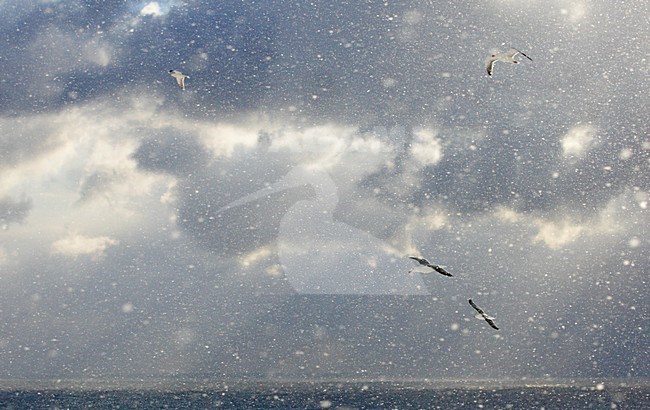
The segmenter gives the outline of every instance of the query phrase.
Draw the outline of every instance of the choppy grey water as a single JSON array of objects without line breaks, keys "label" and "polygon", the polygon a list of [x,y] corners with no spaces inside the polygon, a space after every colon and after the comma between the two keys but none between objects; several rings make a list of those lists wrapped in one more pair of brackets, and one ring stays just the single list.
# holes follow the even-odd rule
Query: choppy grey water
[{"label": "choppy grey water", "polygon": [[101,388],[97,386],[80,388],[30,388],[4,389],[0,391],[0,407],[7,409],[81,409],[85,408],[102,409],[208,409],[221,408],[232,409],[453,409],[650,409],[650,385],[617,383],[584,385],[546,385],[492,386],[476,384],[469,386],[429,383],[359,382],[341,382],[313,383],[305,382],[272,384],[251,382],[192,387],[190,383],[179,386],[133,388],[117,387]]}]

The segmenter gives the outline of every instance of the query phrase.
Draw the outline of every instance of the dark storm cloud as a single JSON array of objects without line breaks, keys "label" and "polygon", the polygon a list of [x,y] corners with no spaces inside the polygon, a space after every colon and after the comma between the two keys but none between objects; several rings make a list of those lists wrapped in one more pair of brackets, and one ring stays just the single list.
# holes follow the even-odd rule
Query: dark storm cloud
[{"label": "dark storm cloud", "polygon": [[[70,91],[85,99],[112,93],[115,87],[140,85],[172,95],[173,87],[158,87],[154,81],[164,81],[169,65],[192,72],[193,99],[203,108],[187,110],[190,115],[211,115],[248,109],[294,107],[312,118],[343,120],[361,125],[415,125],[431,121],[443,124],[462,125],[472,121],[484,121],[486,112],[496,112],[484,103],[493,84],[508,88],[504,94],[534,95],[539,100],[532,109],[551,118],[544,118],[546,124],[553,123],[556,115],[570,119],[576,114],[602,110],[607,95],[636,95],[647,98],[632,89],[627,93],[600,74],[618,75],[610,66],[618,61],[604,62],[591,35],[581,29],[568,36],[569,22],[563,22],[558,6],[540,10],[543,17],[532,22],[522,16],[530,10],[489,7],[468,4],[444,6],[427,2],[412,4],[370,2],[341,5],[274,2],[244,4],[232,2],[207,3],[197,2],[174,8],[163,18],[146,16],[129,26],[138,13],[124,6],[104,11],[105,6],[82,3],[71,11],[56,5],[48,14],[39,9],[32,11],[33,26],[71,33],[72,45],[79,46],[93,39],[105,40],[113,46],[118,57],[106,67],[90,67],[80,63],[78,54],[67,66],[54,66],[49,74],[60,89],[58,93],[38,100],[12,92],[12,108],[38,106],[47,101],[50,109],[70,101]],[[487,50],[526,32],[527,38],[517,38],[519,47],[527,47],[537,62],[517,70],[518,80],[509,76],[507,67],[503,67],[499,76],[488,83],[482,73],[482,62]],[[641,47],[633,33],[641,27],[634,17],[618,11],[622,18],[602,21],[600,30],[614,31],[631,40],[630,49]],[[4,57],[18,70],[41,59],[47,60],[47,52],[26,54],[23,47]],[[509,117],[522,114],[508,106],[497,107],[507,124]],[[483,27],[481,21],[504,18],[510,25]],[[641,80],[638,69],[624,79],[626,88]],[[582,103],[572,113],[562,109],[571,101]],[[595,69],[589,77],[577,74],[579,67]],[[440,110],[440,99],[453,95],[452,102]],[[633,64],[635,52],[617,57]],[[595,89],[606,91],[596,100],[588,97]],[[18,32],[18,39],[34,40],[29,33]],[[517,87],[509,87],[500,77],[517,82]],[[554,92],[540,96],[541,88]],[[198,57],[202,52],[207,56],[207,62]],[[35,81],[28,75],[22,81]]]},{"label": "dark storm cloud", "polygon": [[[558,6],[543,11],[546,23],[534,23],[534,29],[551,35],[535,38],[524,11],[515,7],[499,11],[467,5],[449,7],[417,5],[357,4],[342,14],[340,6],[296,4],[238,9],[236,27],[219,19],[218,25],[224,29],[219,40],[239,50],[222,63],[200,72],[218,80],[219,98],[244,108],[249,104],[265,107],[294,106],[307,118],[334,119],[360,125],[413,126],[432,123],[444,129],[443,141],[453,145],[455,127],[482,122],[486,138],[476,143],[477,151],[448,150],[441,163],[423,170],[424,189],[412,199],[420,204],[422,194],[448,198],[448,203],[462,211],[476,212],[507,204],[524,211],[535,210],[549,211],[563,206],[588,211],[596,210],[628,186],[640,186],[644,169],[642,138],[647,127],[640,125],[638,116],[612,110],[612,102],[631,94],[639,99],[631,109],[648,100],[629,79],[622,78],[615,86],[610,77],[619,77],[613,66],[635,61],[634,52],[604,66],[592,40],[593,34],[580,30],[570,35],[563,34],[571,23],[562,17]],[[489,33],[494,39],[507,37],[520,29],[531,37],[519,39],[536,54],[535,64],[516,66],[516,78],[505,65],[495,79],[486,79],[480,69],[485,50],[500,44],[489,43],[477,18],[496,18],[506,19],[512,26]],[[598,123],[600,140],[606,141],[577,164],[577,170],[563,166],[559,139],[578,122],[596,120],[603,116],[606,120]],[[618,30],[631,39],[631,49],[641,47],[633,34],[641,27],[637,18],[617,10],[619,18],[600,22],[602,31]],[[608,173],[602,169],[616,159],[618,147],[634,150],[635,156]],[[642,71],[628,73],[643,84]],[[214,107],[214,103],[201,98],[204,106]],[[484,45],[473,51],[469,43]],[[254,25],[259,19],[273,22]],[[214,12],[225,19],[231,14]],[[557,179],[550,178],[553,172],[560,173]],[[549,56],[548,49],[560,48]],[[589,69],[590,76],[579,74]]]},{"label": "dark storm cloud", "polygon": [[[505,204],[523,212],[538,211],[545,213],[553,212],[560,208],[577,213],[584,212],[588,214],[594,212],[628,188],[635,187],[648,190],[648,181],[643,176],[647,171],[647,156],[636,135],[630,136],[613,128],[606,128],[598,132],[598,138],[604,142],[590,150],[585,157],[572,161],[564,157],[559,139],[567,129],[545,127],[541,130],[517,127],[501,132],[495,132],[476,142],[473,149],[457,149],[451,144],[440,163],[426,168],[420,173],[424,185],[414,196],[415,203],[422,204],[432,198],[444,198],[446,203],[463,212],[473,213],[492,210]],[[626,149],[635,153],[625,160],[620,160],[620,154]],[[450,142],[454,139],[453,128],[442,141]]]},{"label": "dark storm cloud", "polygon": [[217,211],[229,203],[259,189],[283,176],[295,163],[286,152],[269,152],[268,145],[263,143],[254,149],[238,149],[229,157],[209,160],[209,153],[188,136],[179,136],[177,132],[172,132],[173,136],[169,135],[145,140],[133,156],[139,167],[151,171],[170,173],[180,178],[176,190],[179,199],[178,208],[179,225],[203,248],[216,255],[234,257],[267,245],[277,239],[279,222],[290,206],[300,199],[314,195],[309,187],[296,187],[241,206],[238,210]]},{"label": "dark storm cloud", "polygon": [[201,169],[207,165],[207,154],[204,148],[190,136],[183,135],[174,129],[155,131],[154,135],[144,139],[139,147],[133,155],[133,157],[137,162],[139,167],[149,171],[165,172],[177,175],[188,175],[194,170]]},{"label": "dark storm cloud", "polygon": [[[254,149],[236,147],[231,155],[215,157],[206,147],[198,142],[197,136],[190,132],[170,128],[154,131],[144,131],[147,135],[132,155],[138,167],[149,172],[170,174],[179,179],[174,191],[177,198],[178,225],[202,248],[209,250],[212,254],[231,258],[267,245],[277,237],[279,221],[286,210],[301,197],[308,196],[310,191],[306,186],[269,196],[269,200],[259,200],[242,206],[239,211],[226,210],[222,213],[216,213],[220,208],[249,193],[265,187],[266,183],[272,182],[288,171],[293,161],[285,153],[269,152],[270,137],[260,130],[259,143]],[[90,177],[83,186],[91,189],[96,178]],[[216,138],[233,138],[225,135]]]},{"label": "dark storm cloud", "polygon": [[[173,178],[164,212],[152,206],[112,234],[119,241],[98,260],[82,255],[72,259],[40,249],[15,262],[0,245],[3,285],[0,289],[0,346],[3,368],[10,376],[47,377],[195,375],[281,377],[474,377],[533,376],[646,377],[649,373],[643,327],[648,247],[644,237],[648,184],[647,70],[644,2],[579,4],[589,9],[584,17],[560,3],[489,2],[453,5],[424,2],[197,2],[174,5],[163,17],[141,16],[126,3],[62,2],[13,11],[0,27],[11,46],[0,49],[0,58],[16,80],[1,83],[0,109],[5,117],[0,145],[2,171],[58,147],[46,130],[15,127],[13,119],[44,110],[54,116],[72,105],[94,113],[93,99],[122,107],[130,92],[165,100],[148,128],[138,128],[131,137],[137,147],[128,158],[142,173]],[[387,158],[370,165],[351,154],[333,165],[330,176],[339,189],[334,219],[386,241],[418,215],[416,208],[439,207],[446,221],[433,230],[414,222],[414,247],[451,269],[454,282],[426,276],[432,298],[313,297],[296,295],[279,267],[279,275],[269,276],[263,271],[280,263],[274,250],[249,267],[239,263],[246,254],[274,246],[282,218],[297,201],[316,197],[312,186],[298,186],[219,213],[220,208],[281,179],[304,160],[295,152],[314,148],[297,134],[286,149],[273,146],[289,131],[260,131],[257,145],[234,145],[232,154],[216,154],[206,147],[199,131],[188,131],[193,121],[245,123],[249,111],[260,111],[274,120],[281,112],[297,130],[315,124],[354,125],[362,133],[375,127],[405,131],[385,134],[394,150],[381,153]],[[62,182],[83,199],[99,195],[126,175],[91,166],[78,180]],[[523,49],[535,62],[498,66],[494,78],[485,78],[481,61],[491,49],[512,46]],[[414,160],[415,132],[430,128],[442,148],[439,160],[423,165]],[[0,200],[0,220],[30,222],[31,201]],[[498,337],[473,318],[467,295],[496,315],[503,330]],[[593,140],[566,156],[561,142],[577,126],[593,127]],[[190,73],[187,92],[181,93],[167,71],[173,68]],[[503,207],[520,213],[507,222],[494,218],[494,211]],[[549,225],[557,243],[535,237]],[[155,121],[185,121],[181,126],[159,126]],[[576,237],[563,238],[563,219]],[[106,65],[93,52],[105,49]],[[72,227],[86,228],[74,215]]]},{"label": "dark storm cloud", "polygon": [[[628,128],[605,125],[607,143],[621,145],[624,140],[638,153],[641,135],[648,129],[625,117],[629,112],[611,110],[613,101],[637,94],[641,107],[648,96],[639,95],[634,82],[643,84],[642,69],[621,78],[612,67],[603,65],[589,33],[579,30],[570,35],[562,34],[571,23],[563,20],[557,8],[541,11],[547,15],[531,28],[521,9],[509,6],[499,11],[467,4],[446,7],[423,4],[355,4],[342,9],[339,5],[286,4],[269,2],[262,5],[225,3],[213,4],[194,3],[183,7],[172,7],[166,18],[143,17],[129,35],[127,21],[137,16],[137,11],[120,5],[105,11],[105,5],[82,3],[75,7],[52,6],[48,9],[37,8],[29,12],[35,27],[74,33],[72,44],[90,41],[98,30],[106,33],[99,37],[119,48],[120,59],[106,67],[55,67],[64,71],[60,92],[47,104],[52,108],[69,100],[70,91],[80,100],[110,93],[121,84],[147,85],[168,94],[178,92],[172,87],[161,87],[150,80],[173,82],[164,76],[168,65],[193,60],[196,66],[192,76],[193,99],[200,109],[179,108],[186,113],[204,115],[248,109],[294,107],[308,118],[334,119],[360,125],[418,125],[431,122],[453,132],[453,128],[483,121],[488,139],[481,141],[475,153],[452,152],[439,165],[426,169],[422,175],[427,184],[420,194],[447,196],[455,207],[464,211],[481,211],[502,204],[515,204],[520,209],[551,209],[563,201],[593,210],[621,191],[619,186],[638,178],[638,155],[606,176],[615,187],[602,188],[602,156],[589,155],[577,172],[567,171],[555,182],[547,177],[559,163],[557,141],[574,122],[604,116],[612,125],[629,123]],[[517,29],[547,31],[550,35],[540,39],[531,35],[528,53],[535,56],[535,64],[521,64],[514,77],[505,65],[494,79],[485,79],[480,69],[486,48],[500,46],[487,41],[515,33]],[[638,24],[635,17],[614,9],[619,18],[601,22],[601,31],[617,30],[632,41],[630,48],[638,47],[633,34]],[[508,29],[499,28],[485,37],[478,19],[496,16],[512,24]],[[41,31],[18,33],[18,38],[34,39]],[[620,63],[634,61],[636,53],[622,54]],[[196,53],[207,53],[208,64],[193,59]],[[581,66],[592,71],[590,76],[581,75]],[[11,62],[20,65],[22,51]],[[473,51],[469,43],[485,45]],[[502,136],[503,129],[510,130],[509,136]],[[594,89],[603,91],[591,98]],[[192,26],[185,24],[191,14]],[[618,30],[624,22],[629,28]],[[24,96],[16,96],[18,105]]]}]

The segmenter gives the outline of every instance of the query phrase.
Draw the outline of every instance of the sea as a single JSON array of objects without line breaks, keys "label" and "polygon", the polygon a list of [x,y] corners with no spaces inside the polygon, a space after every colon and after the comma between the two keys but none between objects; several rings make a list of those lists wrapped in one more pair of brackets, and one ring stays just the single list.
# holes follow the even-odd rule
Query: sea
[{"label": "sea", "polygon": [[128,383],[105,384],[91,382],[65,383],[42,383],[38,386],[13,387],[6,382],[0,385],[0,409],[446,409],[650,409],[650,385],[646,383],[619,382],[510,384],[449,382],[341,381],[319,382],[263,382],[202,383]]}]

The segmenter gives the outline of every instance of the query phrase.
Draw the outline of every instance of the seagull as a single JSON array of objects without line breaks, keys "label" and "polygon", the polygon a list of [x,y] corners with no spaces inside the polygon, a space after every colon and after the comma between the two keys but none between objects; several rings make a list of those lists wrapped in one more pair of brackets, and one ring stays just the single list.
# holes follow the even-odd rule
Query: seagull
[{"label": "seagull", "polygon": [[189,76],[184,74],[179,71],[175,70],[169,70],[170,75],[175,78],[178,84],[181,88],[183,90],[185,90],[185,86],[184,82],[185,78],[189,78]]},{"label": "seagull", "polygon": [[489,316],[479,307],[470,299],[469,298],[469,303],[480,315],[493,329],[498,330],[500,330],[499,329],[494,322],[492,317]]},{"label": "seagull", "polygon": [[414,260],[418,262],[422,265],[426,267],[428,267],[445,276],[452,277],[453,275],[446,271],[443,267],[430,263],[427,259],[419,257],[413,256],[409,256],[409,258]]},{"label": "seagull", "polygon": [[528,59],[532,62],[532,59],[522,52],[513,48],[512,48],[506,52],[493,54],[485,59],[485,66],[488,76],[492,76],[493,69],[495,62],[499,61],[513,64],[517,64],[520,62],[513,58],[518,54],[520,54]]}]

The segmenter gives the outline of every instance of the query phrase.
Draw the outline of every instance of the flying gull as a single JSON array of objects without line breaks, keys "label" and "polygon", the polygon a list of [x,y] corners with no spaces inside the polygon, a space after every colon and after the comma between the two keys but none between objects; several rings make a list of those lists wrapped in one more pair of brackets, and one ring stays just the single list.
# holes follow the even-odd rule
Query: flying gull
[{"label": "flying gull", "polygon": [[446,271],[443,267],[430,263],[427,259],[420,257],[413,256],[409,256],[409,258],[414,260],[426,267],[430,268],[443,275],[446,276],[452,277],[453,275]]},{"label": "flying gull", "polygon": [[178,84],[181,88],[183,90],[185,90],[185,86],[184,82],[185,78],[189,78],[189,76],[184,74],[179,71],[175,70],[169,70],[170,75],[175,78]]},{"label": "flying gull", "polygon": [[489,316],[479,307],[470,299],[469,298],[469,303],[480,315],[493,329],[498,330],[500,330],[499,329],[494,322],[492,317]]},{"label": "flying gull", "polygon": [[516,64],[520,62],[513,58],[518,54],[520,54],[531,61],[533,60],[525,54],[513,48],[506,52],[493,54],[485,59],[485,67],[488,75],[492,76],[493,69],[495,62],[499,61],[507,63]]}]

